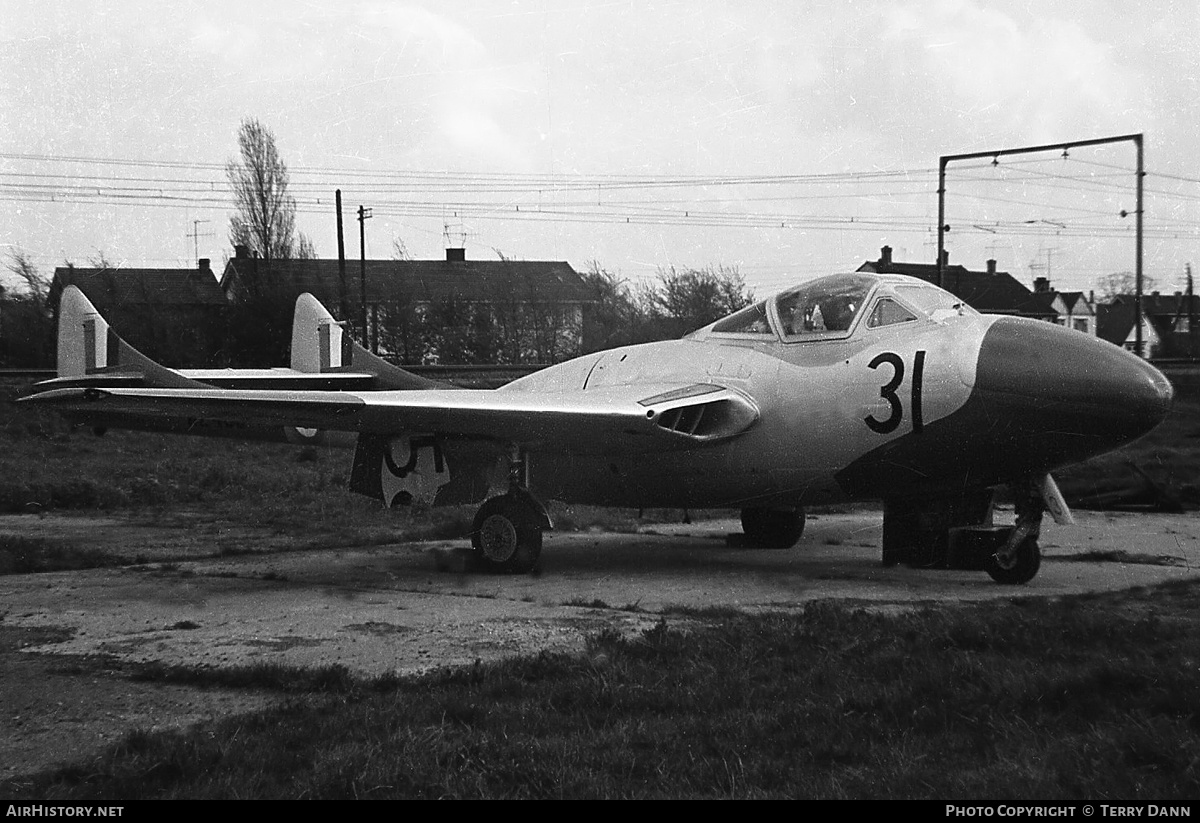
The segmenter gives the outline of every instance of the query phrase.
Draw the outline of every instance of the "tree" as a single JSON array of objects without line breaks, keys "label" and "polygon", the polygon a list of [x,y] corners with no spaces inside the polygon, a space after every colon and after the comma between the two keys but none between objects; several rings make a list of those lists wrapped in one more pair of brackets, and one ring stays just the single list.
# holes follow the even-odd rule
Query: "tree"
[{"label": "tree", "polygon": [[25,286],[24,291],[0,288],[0,363],[10,366],[44,367],[52,364],[54,353],[54,323],[48,297],[50,284],[37,270],[27,254],[18,247],[8,251],[7,267]]},{"label": "tree", "polygon": [[[1096,281],[1096,293],[1098,302],[1108,303],[1120,296],[1128,296],[1136,294],[1136,274],[1127,271],[1103,276]],[[1148,293],[1153,290],[1156,280],[1143,274],[1143,292]]]},{"label": "tree", "polygon": [[231,217],[229,238],[233,246],[247,246],[269,265],[271,260],[312,255],[312,244],[301,234],[298,239],[295,230],[296,202],[288,192],[289,173],[278,152],[273,132],[256,119],[245,118],[238,130],[239,159],[227,161],[226,172],[233,194],[237,213]]},{"label": "tree", "polygon": [[392,259],[395,260],[409,261],[414,259],[408,249],[402,238],[397,237],[393,237],[392,242]]},{"label": "tree", "polygon": [[754,300],[737,268],[709,267],[702,269],[690,269],[679,271],[674,268],[659,271],[658,284],[654,287],[648,287],[641,295],[645,310],[651,319],[656,339],[665,339],[678,337],[749,305]]},{"label": "tree", "polygon": [[587,338],[584,342],[585,351],[606,350],[638,341],[638,332],[646,324],[640,301],[636,299],[627,282],[617,275],[606,270],[596,261],[592,261],[587,272],[581,276],[593,293],[595,302],[585,308],[586,316],[584,327]]},{"label": "tree", "polygon": [[288,192],[289,173],[280,156],[271,130],[254,118],[242,120],[238,133],[239,159],[226,162],[226,173],[233,195],[236,212],[230,219],[229,237],[233,246],[246,246],[257,257],[238,270],[243,293],[229,313],[228,357],[236,365],[254,366],[274,364],[287,357],[294,293],[272,277],[272,262],[290,259],[311,259],[316,257],[312,242],[295,229],[296,203]]}]

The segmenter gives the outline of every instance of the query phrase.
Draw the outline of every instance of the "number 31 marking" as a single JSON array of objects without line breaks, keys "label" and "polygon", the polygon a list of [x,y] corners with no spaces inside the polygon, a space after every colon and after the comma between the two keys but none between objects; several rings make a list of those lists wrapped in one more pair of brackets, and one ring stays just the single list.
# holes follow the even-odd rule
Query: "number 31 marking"
[{"label": "number 31 marking", "polygon": [[[886,363],[893,368],[892,378],[880,388],[880,397],[888,401],[890,408],[890,414],[885,420],[878,420],[871,414],[863,420],[875,433],[887,434],[896,430],[901,424],[904,414],[903,405],[897,393],[905,375],[905,366],[903,358],[898,354],[891,352],[885,352],[879,354],[868,363],[868,367],[874,370]],[[923,429],[922,404],[922,391],[923,371],[926,352],[921,349],[914,354],[910,404],[912,417],[913,433],[920,433]]]}]

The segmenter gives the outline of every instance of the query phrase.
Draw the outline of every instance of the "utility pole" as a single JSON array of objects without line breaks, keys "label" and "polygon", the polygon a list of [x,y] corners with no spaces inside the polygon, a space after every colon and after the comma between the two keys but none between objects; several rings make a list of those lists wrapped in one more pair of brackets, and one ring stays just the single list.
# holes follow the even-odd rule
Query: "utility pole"
[{"label": "utility pole", "polygon": [[1136,146],[1137,159],[1136,182],[1136,276],[1135,321],[1136,332],[1134,353],[1139,357],[1143,357],[1143,330],[1142,326],[1143,296],[1143,186],[1144,171],[1143,135],[1140,133],[1133,136]]},{"label": "utility pole", "polygon": [[377,345],[370,346],[368,338],[366,282],[365,253],[365,220],[372,218],[371,210],[360,205],[358,212],[358,218],[360,225],[360,298],[362,333],[362,344],[366,347],[370,347],[372,351],[377,351]]},{"label": "utility pole", "polygon": [[1194,287],[1193,276],[1190,263],[1186,264],[1187,280],[1187,288],[1186,297],[1188,309],[1188,323],[1189,355],[1194,361],[1196,358],[1196,339],[1197,335],[1196,322],[1196,316],[1194,298]]},{"label": "utility pole", "polygon": [[340,299],[340,319],[344,321],[348,319],[346,267],[343,226],[341,192],[338,188],[335,193],[337,229]]}]

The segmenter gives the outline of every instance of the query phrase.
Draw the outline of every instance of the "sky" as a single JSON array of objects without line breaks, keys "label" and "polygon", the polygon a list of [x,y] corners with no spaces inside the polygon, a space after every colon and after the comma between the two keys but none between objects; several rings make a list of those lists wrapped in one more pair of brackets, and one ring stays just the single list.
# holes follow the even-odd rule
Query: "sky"
[{"label": "sky", "polygon": [[[218,270],[231,252],[227,229],[233,209],[223,166],[236,156],[239,123],[253,117],[269,128],[290,171],[299,225],[323,258],[338,254],[333,190],[342,190],[347,257],[360,256],[358,206],[372,209],[364,228],[367,258],[441,259],[447,246],[465,246],[468,259],[568,260],[580,272],[596,265],[635,283],[670,267],[735,267],[759,296],[822,274],[855,268],[888,244],[903,262],[935,261],[939,156],[1145,134],[1145,271],[1164,292],[1183,287],[1185,265],[1200,262],[1200,47],[1200,6],[1189,0],[1118,3],[1107,0],[871,2],[864,1],[618,2],[611,0],[440,0],[433,2],[0,0],[0,258],[22,251],[47,275],[58,265],[103,260],[124,267],[187,267],[206,256]],[[1135,268],[1135,149],[1127,142],[948,164],[946,198],[949,261],[982,270],[989,258],[1027,284],[1044,275],[1060,290],[1091,290],[1099,277]]]}]

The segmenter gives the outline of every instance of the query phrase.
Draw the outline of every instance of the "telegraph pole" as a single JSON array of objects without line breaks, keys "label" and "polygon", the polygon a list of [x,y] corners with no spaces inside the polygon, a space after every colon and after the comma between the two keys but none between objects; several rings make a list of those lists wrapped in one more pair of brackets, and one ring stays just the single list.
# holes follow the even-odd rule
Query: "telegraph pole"
[{"label": "telegraph pole", "polygon": [[1186,297],[1188,309],[1188,321],[1189,357],[1196,360],[1196,341],[1197,337],[1196,316],[1194,298],[1194,287],[1192,271],[1190,262],[1186,265],[1187,279],[1187,286]]},{"label": "telegraph pole", "polygon": [[340,319],[344,321],[348,319],[346,267],[343,226],[341,191],[335,189],[339,275],[340,301]]},{"label": "telegraph pole", "polygon": [[[365,220],[371,218],[371,210],[360,205],[358,212],[358,220],[360,224],[360,299],[362,334],[362,343],[365,347],[369,347],[368,336],[366,282],[365,253]],[[370,347],[373,351],[377,350],[377,346]]]},{"label": "telegraph pole", "polygon": [[1136,334],[1135,339],[1135,354],[1139,357],[1143,356],[1142,305],[1143,301],[1143,185],[1144,172],[1143,135],[1139,133],[1131,138],[1135,141],[1137,156],[1136,187],[1136,276],[1135,321]]}]

